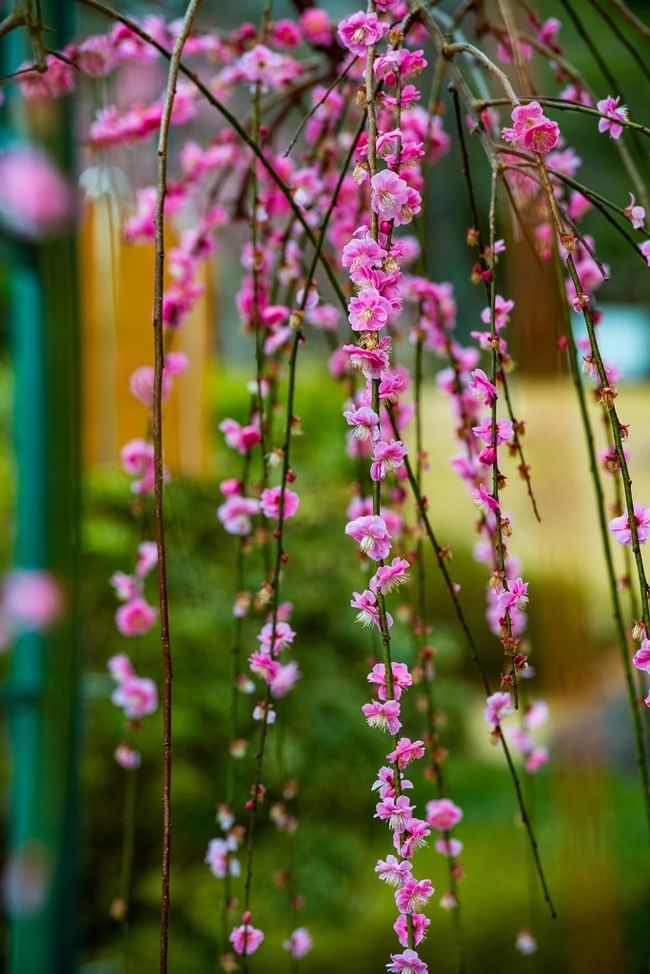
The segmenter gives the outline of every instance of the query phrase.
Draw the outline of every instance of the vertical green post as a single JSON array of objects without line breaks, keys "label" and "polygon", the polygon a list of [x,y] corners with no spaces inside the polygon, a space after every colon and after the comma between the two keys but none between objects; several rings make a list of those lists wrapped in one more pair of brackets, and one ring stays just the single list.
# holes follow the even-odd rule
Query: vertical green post
[{"label": "vertical green post", "polygon": [[[16,246],[12,256],[10,319],[10,337],[15,378],[14,419],[17,480],[17,499],[15,560],[17,568],[43,568],[52,573],[62,587],[65,606],[63,617],[48,633],[23,633],[12,649],[10,682],[5,691],[12,756],[9,844],[10,875],[23,881],[11,884],[8,971],[12,974],[70,974],[75,965],[77,901],[77,822],[76,818],[79,685],[77,603],[80,505],[79,396],[80,345],[77,303],[75,238],[71,232],[48,242]],[[70,173],[70,110],[65,107],[47,147]],[[54,0],[42,4],[44,22],[54,31],[48,35],[48,45],[54,47],[64,36],[62,20],[68,15],[68,5]]]}]

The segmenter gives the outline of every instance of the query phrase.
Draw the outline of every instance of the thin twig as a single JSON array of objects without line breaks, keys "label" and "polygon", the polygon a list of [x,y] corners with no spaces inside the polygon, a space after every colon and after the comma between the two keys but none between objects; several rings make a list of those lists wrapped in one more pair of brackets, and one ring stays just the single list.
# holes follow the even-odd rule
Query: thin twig
[{"label": "thin twig", "polygon": [[157,188],[154,220],[155,234],[155,260],[153,321],[155,358],[152,421],[154,453],[154,514],[158,561],[160,616],[160,632],[163,668],[163,783],[162,794],[163,816],[160,933],[160,973],[168,974],[168,942],[172,822],[171,817],[172,733],[172,664],[169,622],[163,500],[164,486],[162,414],[162,385],[164,362],[163,305],[165,250],[164,208],[167,189],[167,159],[170,123],[183,47],[190,33],[201,0],[190,0],[170,57],[169,71],[161,120],[157,154]]}]

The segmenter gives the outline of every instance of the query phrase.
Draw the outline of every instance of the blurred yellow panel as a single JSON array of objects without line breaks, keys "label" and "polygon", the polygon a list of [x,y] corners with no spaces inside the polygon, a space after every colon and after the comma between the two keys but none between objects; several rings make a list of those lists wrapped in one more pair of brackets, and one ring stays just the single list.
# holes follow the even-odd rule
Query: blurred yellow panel
[{"label": "blurred yellow panel", "polygon": [[[84,458],[90,464],[117,462],[121,445],[131,439],[146,436],[149,410],[129,392],[129,378],[136,367],[153,364],[152,305],[153,298],[154,244],[128,244],[121,240],[118,209],[110,196],[104,195],[86,206],[80,234],[80,279],[84,350]],[[213,304],[207,267],[203,264],[198,281],[206,289],[175,336],[172,347],[187,353],[190,363],[187,372],[175,379],[173,391],[163,407],[165,461],[171,470],[197,475],[205,471],[207,459],[207,430],[205,400],[209,326]],[[170,229],[167,235],[167,252],[175,244],[174,233]]]}]

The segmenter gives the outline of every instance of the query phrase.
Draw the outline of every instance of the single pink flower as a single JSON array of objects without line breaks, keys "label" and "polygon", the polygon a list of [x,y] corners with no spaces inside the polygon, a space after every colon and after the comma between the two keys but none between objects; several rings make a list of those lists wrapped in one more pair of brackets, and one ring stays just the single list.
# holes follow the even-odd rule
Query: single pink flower
[{"label": "single pink flower", "polygon": [[369,586],[372,592],[380,592],[384,595],[405,583],[408,579],[408,571],[410,567],[409,563],[405,558],[394,557],[390,565],[380,566],[374,576],[370,579]]},{"label": "single pink flower", "polygon": [[560,137],[560,130],[557,123],[545,118],[538,123],[527,129],[523,134],[521,142],[524,148],[540,153],[547,153],[553,150],[558,144]]},{"label": "single pink flower", "polygon": [[391,547],[391,537],[383,517],[376,515],[357,517],[346,525],[345,533],[359,543],[363,554],[376,561],[384,560],[388,555]]},{"label": "single pink flower", "polygon": [[136,719],[152,713],[157,709],[158,701],[156,684],[150,679],[133,675],[121,681],[111,695],[111,700],[115,705],[123,708],[126,717],[130,719]]},{"label": "single pink flower", "polygon": [[359,294],[351,299],[348,306],[348,319],[353,331],[362,332],[371,332],[378,331],[390,321],[392,316],[392,306],[379,292],[375,287],[366,287]]},{"label": "single pink flower", "polygon": [[122,635],[131,637],[144,634],[152,628],[157,616],[156,610],[152,607],[140,596],[136,597],[120,606],[115,613],[115,620],[118,630]]},{"label": "single pink flower", "polygon": [[532,774],[536,773],[542,765],[548,761],[549,757],[549,753],[547,747],[537,747],[527,756],[524,763],[524,767],[527,773]]},{"label": "single pink flower", "polygon": [[497,394],[497,390],[495,386],[487,377],[484,371],[477,369],[470,373],[471,378],[468,384],[468,388],[476,400],[486,406],[491,406],[493,401]]},{"label": "single pink flower", "polygon": [[412,864],[405,860],[399,860],[393,854],[387,856],[386,860],[379,859],[374,869],[379,878],[391,886],[397,887],[401,887],[407,880],[411,878]]},{"label": "single pink flower", "polygon": [[228,874],[232,876],[239,876],[241,871],[239,860],[231,855],[236,849],[236,841],[219,838],[214,838],[209,842],[204,861],[209,866],[210,870],[215,877],[221,879],[225,878]]},{"label": "single pink flower", "polygon": [[217,508],[217,516],[227,533],[242,537],[250,534],[252,527],[251,517],[259,513],[260,507],[259,500],[233,495],[227,497],[226,501]]},{"label": "single pink flower", "polygon": [[409,186],[405,181],[390,169],[384,169],[373,176],[371,180],[371,203],[373,211],[383,220],[395,220],[399,218],[403,206],[407,205],[409,197]]},{"label": "single pink flower", "polygon": [[306,955],[313,948],[313,941],[306,927],[295,928],[289,938],[283,942],[283,949],[288,950],[293,958],[298,959]]},{"label": "single pink flower", "polygon": [[404,737],[399,739],[394,750],[386,756],[386,760],[398,765],[399,769],[403,770],[408,766],[411,761],[421,759],[424,755],[424,741],[412,741],[408,738]]},{"label": "single pink flower", "polygon": [[503,718],[512,712],[510,701],[510,695],[505,692],[496,691],[487,698],[487,705],[484,709],[484,717],[487,723],[496,726],[501,722]]},{"label": "single pink flower", "polygon": [[440,831],[448,831],[454,828],[463,818],[463,813],[461,808],[448,798],[427,801],[426,808],[426,818],[428,823]]},{"label": "single pink flower", "polygon": [[353,53],[359,56],[365,55],[367,48],[377,43],[389,29],[389,24],[379,21],[376,13],[365,13],[360,11],[341,21],[338,27],[338,34],[344,46]]},{"label": "single pink flower", "polygon": [[[359,609],[356,621],[365,626],[376,625],[378,629],[381,629],[379,611],[376,596],[371,590],[365,590],[363,593],[353,592],[353,598],[350,603],[351,607]],[[386,612],[386,624],[389,629],[393,624],[393,620],[390,614]]]},{"label": "single pink flower", "polygon": [[143,541],[138,546],[138,559],[136,563],[135,570],[136,575],[140,578],[144,578],[156,567],[158,560],[158,556],[157,545],[155,541]]},{"label": "single pink flower", "polygon": [[119,766],[126,770],[136,770],[141,764],[141,753],[134,749],[127,743],[122,743],[114,750],[114,757]]},{"label": "single pink flower", "polygon": [[598,131],[602,133],[609,132],[611,139],[618,140],[623,132],[624,126],[621,122],[627,122],[628,110],[626,106],[619,106],[620,96],[615,97],[608,96],[597,102],[597,108],[605,117],[599,118]]},{"label": "single pink flower", "polygon": [[519,577],[513,580],[508,580],[508,589],[503,589],[498,595],[499,608],[503,611],[514,606],[521,611],[525,610],[529,600],[527,593],[528,591],[528,584]]},{"label": "single pink flower", "polygon": [[[407,664],[399,662],[392,662],[391,667],[393,696],[395,700],[399,700],[402,691],[412,685],[412,677],[409,672]],[[387,699],[386,690],[386,666],[382,663],[377,663],[367,677],[369,682],[376,684],[378,688],[377,692],[380,700],[384,701]]]},{"label": "single pink flower", "polygon": [[425,962],[421,960],[416,952],[410,948],[399,954],[391,954],[391,962],[385,966],[389,974],[428,974],[428,968]]},{"label": "single pink flower", "polygon": [[443,836],[437,839],[435,843],[436,851],[450,858],[455,858],[459,856],[463,848],[463,843],[453,837],[448,839]]},{"label": "single pink flower", "polygon": [[135,671],[127,653],[120,653],[109,658],[107,662],[107,667],[112,678],[119,684],[126,679],[135,675]]},{"label": "single pink flower", "polygon": [[[260,502],[261,509],[264,515],[268,518],[280,519],[280,503],[282,492],[281,487],[277,486],[278,487],[268,488],[262,491]],[[298,494],[285,487],[283,505],[283,518],[286,520],[294,516],[299,506],[300,499]]]},{"label": "single pink flower", "polygon": [[229,939],[233,946],[234,951],[238,954],[244,954],[248,956],[255,953],[264,939],[264,933],[260,930],[253,927],[247,922],[233,929],[229,936]]},{"label": "single pink flower", "polygon": [[377,803],[375,817],[383,821],[387,821],[391,830],[398,832],[402,831],[406,823],[412,816],[414,806],[410,805],[407,798],[402,795],[395,798],[386,798]]},{"label": "single pink flower", "polygon": [[[628,512],[618,517],[612,519],[609,523],[609,529],[618,543],[632,546],[632,535]],[[650,508],[645,508],[639,504],[634,504],[634,513],[638,539],[640,544],[644,544],[650,535]]]},{"label": "single pink flower", "polygon": [[408,879],[401,888],[396,891],[395,896],[396,905],[401,913],[410,914],[417,912],[426,905],[429,899],[433,894],[434,890],[431,881],[427,879],[420,881],[413,879]]},{"label": "single pink flower", "polygon": [[388,700],[384,702],[374,701],[362,707],[362,711],[366,719],[369,726],[387,732],[392,736],[398,733],[402,725],[399,719],[400,713],[400,704],[395,700]]}]

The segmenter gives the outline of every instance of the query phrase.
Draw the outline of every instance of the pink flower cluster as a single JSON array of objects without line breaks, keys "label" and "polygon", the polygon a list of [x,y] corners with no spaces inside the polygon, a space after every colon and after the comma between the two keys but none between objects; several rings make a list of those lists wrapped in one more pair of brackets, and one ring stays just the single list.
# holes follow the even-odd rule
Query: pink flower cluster
[{"label": "pink flower cluster", "polygon": [[127,655],[123,653],[110,657],[107,664],[110,673],[117,685],[111,696],[113,704],[123,709],[125,717],[131,721],[136,721],[145,716],[154,712],[158,705],[158,697],[156,685],[153,680],[137,675]]}]

